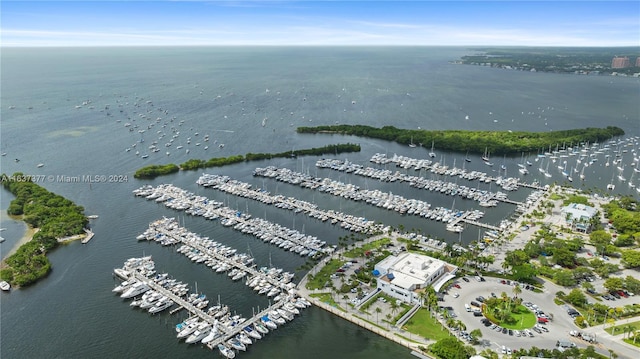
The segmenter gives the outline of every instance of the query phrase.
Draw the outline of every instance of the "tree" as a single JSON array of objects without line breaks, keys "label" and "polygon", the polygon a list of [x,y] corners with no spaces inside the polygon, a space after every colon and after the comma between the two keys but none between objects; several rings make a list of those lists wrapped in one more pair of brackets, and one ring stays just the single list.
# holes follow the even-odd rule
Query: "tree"
[{"label": "tree", "polygon": [[575,263],[575,253],[571,251],[564,247],[554,249],[552,257],[555,263],[561,266],[570,268],[574,267]]},{"label": "tree", "polygon": [[531,283],[537,274],[536,268],[530,263],[525,263],[525,264],[514,266],[512,270],[513,275],[513,279],[519,281],[527,282]]},{"label": "tree", "polygon": [[630,275],[625,278],[624,282],[624,286],[628,291],[633,293],[636,294],[640,294],[640,280],[637,279]]},{"label": "tree", "polygon": [[553,279],[557,284],[568,287],[576,284],[576,282],[571,271],[567,270],[560,270],[556,272],[555,273]]},{"label": "tree", "polygon": [[604,253],[606,246],[611,244],[611,234],[603,230],[598,230],[591,232],[589,237],[592,245],[594,245],[599,253],[602,252]]},{"label": "tree", "polygon": [[624,250],[626,251],[622,251],[622,263],[625,267],[632,268],[636,268],[640,267],[640,251],[636,250]]},{"label": "tree", "polygon": [[518,297],[518,295],[522,293],[522,290],[519,284],[517,282],[516,284],[513,288],[513,293],[516,298]]},{"label": "tree", "polygon": [[379,307],[377,307],[375,308],[376,316],[376,323],[379,323],[378,317],[379,313],[383,312],[381,311],[383,310]]},{"label": "tree", "polygon": [[482,337],[482,333],[480,329],[474,329],[469,333],[472,339],[473,344],[477,344],[478,343],[478,339]]},{"label": "tree", "polygon": [[440,358],[445,359],[466,359],[467,355],[463,345],[460,341],[455,338],[451,337],[447,337],[440,340],[430,346],[430,351],[434,354]]},{"label": "tree", "polygon": [[587,301],[586,297],[582,291],[576,288],[572,290],[571,291],[565,298],[568,302],[576,306],[583,306],[585,305]]},{"label": "tree", "polygon": [[623,288],[623,281],[621,278],[617,277],[613,277],[606,279],[603,285],[609,292],[616,290],[619,290]]}]

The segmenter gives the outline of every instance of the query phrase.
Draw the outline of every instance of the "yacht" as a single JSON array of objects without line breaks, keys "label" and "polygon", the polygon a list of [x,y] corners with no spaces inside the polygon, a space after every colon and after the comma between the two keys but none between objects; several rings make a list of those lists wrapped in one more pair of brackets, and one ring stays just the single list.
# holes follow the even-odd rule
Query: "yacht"
[{"label": "yacht", "polygon": [[235,358],[235,352],[223,344],[218,344],[218,349],[223,356],[230,359]]},{"label": "yacht", "polygon": [[9,291],[11,288],[10,284],[6,281],[0,281],[0,289],[3,291]]},{"label": "yacht", "polygon": [[434,151],[434,141],[432,141],[431,151],[430,151],[428,155],[430,156],[428,157],[435,158],[436,156],[436,155]]},{"label": "yacht", "polygon": [[45,166],[44,165],[43,163],[39,163],[37,166],[37,168],[41,168]]},{"label": "yacht", "polygon": [[198,327],[185,341],[185,343],[190,344],[196,343],[201,341],[209,334],[211,330],[211,326],[208,323],[204,322],[206,323],[201,323]]},{"label": "yacht", "polygon": [[167,298],[163,298],[165,299],[159,299],[157,303],[148,310],[150,314],[155,314],[165,310],[166,309],[172,306],[173,306],[174,302]]},{"label": "yacht", "polygon": [[234,338],[231,339],[227,341],[227,344],[230,345],[233,349],[241,351],[246,351],[246,346],[238,340]]},{"label": "yacht", "polygon": [[150,289],[145,283],[141,282],[136,282],[121,295],[121,298],[126,298],[124,299],[132,298],[145,292]]}]

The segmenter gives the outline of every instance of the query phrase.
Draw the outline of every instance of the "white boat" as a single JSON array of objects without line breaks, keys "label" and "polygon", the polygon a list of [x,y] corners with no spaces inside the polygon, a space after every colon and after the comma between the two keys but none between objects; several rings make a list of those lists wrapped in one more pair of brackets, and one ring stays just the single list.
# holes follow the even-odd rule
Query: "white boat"
[{"label": "white boat", "polygon": [[235,336],[236,339],[242,343],[246,345],[251,345],[252,343],[252,341],[245,333],[241,332]]},{"label": "white boat", "polygon": [[[177,337],[180,339],[186,337],[192,333],[197,327],[199,323],[199,317],[192,317],[176,325],[175,329],[177,333]],[[186,330],[184,330],[188,328],[190,329]]]},{"label": "white boat", "polygon": [[9,291],[11,288],[10,284],[6,281],[2,280],[4,281],[0,281],[0,290],[5,291]]},{"label": "white boat", "polygon": [[41,168],[45,166],[44,165],[43,163],[39,163],[37,166],[37,168]]},{"label": "white boat", "polygon": [[148,312],[152,314],[155,314],[165,310],[172,306],[173,306],[174,302],[171,300],[167,298],[163,299],[165,300],[159,300],[155,305],[150,308],[149,308]]},{"label": "white boat", "polygon": [[428,155],[430,156],[428,157],[434,158],[436,157],[436,153],[434,151],[434,141],[432,141],[431,151],[430,151]]},{"label": "white boat", "polygon": [[121,298],[126,298],[124,299],[132,298],[145,292],[150,289],[145,283],[141,282],[136,282],[121,295]]},{"label": "white boat", "polygon": [[217,328],[217,321],[216,323],[212,329],[209,332],[201,341],[202,344],[206,344],[212,341],[216,338],[220,336],[220,334]]},{"label": "white boat", "polygon": [[227,341],[227,344],[230,345],[233,349],[241,351],[246,351],[246,346],[238,340],[234,338],[231,339]]},{"label": "white boat", "polygon": [[230,359],[235,358],[235,352],[229,348],[222,344],[218,344],[218,349],[223,356]]},{"label": "white boat", "polygon": [[206,323],[201,323],[199,327],[185,340],[185,343],[190,344],[196,343],[201,341],[209,334],[211,330],[211,326],[208,323],[204,322]]},{"label": "white boat", "polygon": [[261,339],[262,336],[255,330],[249,326],[247,326],[243,328],[244,332],[250,337],[256,339]]}]

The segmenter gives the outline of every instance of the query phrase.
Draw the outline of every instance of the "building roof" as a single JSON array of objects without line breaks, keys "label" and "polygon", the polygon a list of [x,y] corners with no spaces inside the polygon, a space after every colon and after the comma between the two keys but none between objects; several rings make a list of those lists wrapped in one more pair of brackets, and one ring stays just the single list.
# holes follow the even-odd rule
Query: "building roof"
[{"label": "building roof", "polygon": [[576,219],[584,218],[589,219],[595,216],[597,212],[596,208],[582,204],[574,203],[570,203],[569,205],[562,208],[562,213],[571,213],[571,218]]},{"label": "building roof", "polygon": [[394,276],[390,279],[393,284],[403,288],[409,289],[414,285],[420,285],[425,283],[432,275],[445,266],[446,262],[427,256],[408,252],[404,252],[396,256],[389,256],[379,263],[378,267]]}]

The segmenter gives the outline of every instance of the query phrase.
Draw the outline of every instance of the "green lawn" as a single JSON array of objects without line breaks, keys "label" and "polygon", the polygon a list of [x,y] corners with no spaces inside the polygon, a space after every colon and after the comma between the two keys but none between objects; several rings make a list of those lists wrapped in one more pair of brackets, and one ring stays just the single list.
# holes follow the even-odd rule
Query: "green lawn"
[{"label": "green lawn", "polygon": [[371,250],[376,249],[391,242],[390,238],[384,238],[379,240],[368,243],[345,252],[343,255],[348,258],[364,257],[364,253]]},{"label": "green lawn", "polygon": [[640,320],[626,324],[623,324],[611,327],[606,328],[605,331],[612,335],[617,335],[624,334],[624,328],[628,325],[635,327],[635,331],[636,330],[640,329]]},{"label": "green lawn", "polygon": [[500,322],[492,315],[488,312],[485,305],[484,312],[485,316],[495,323],[505,328],[510,329],[520,330],[530,328],[534,326],[536,322],[536,318],[534,314],[528,309],[521,305],[516,308],[516,311],[511,313],[511,315],[516,321],[512,323],[506,323]]},{"label": "green lawn", "polygon": [[321,301],[330,305],[342,311],[345,311],[345,309],[339,306],[335,301],[331,295],[331,293],[314,293],[309,296],[317,298]]},{"label": "green lawn", "polygon": [[326,283],[330,280],[330,276],[336,272],[344,263],[343,261],[332,259],[316,274],[313,277],[309,276],[307,281],[306,288],[311,290],[324,288]]},{"label": "green lawn", "polygon": [[640,347],[640,340],[636,339],[635,343],[634,344],[633,338],[631,339],[623,339],[623,341],[629,344],[636,346],[636,347]]},{"label": "green lawn", "polygon": [[451,336],[448,330],[439,323],[436,318],[432,318],[428,310],[424,308],[417,311],[405,325],[403,329],[410,332],[435,341]]}]

